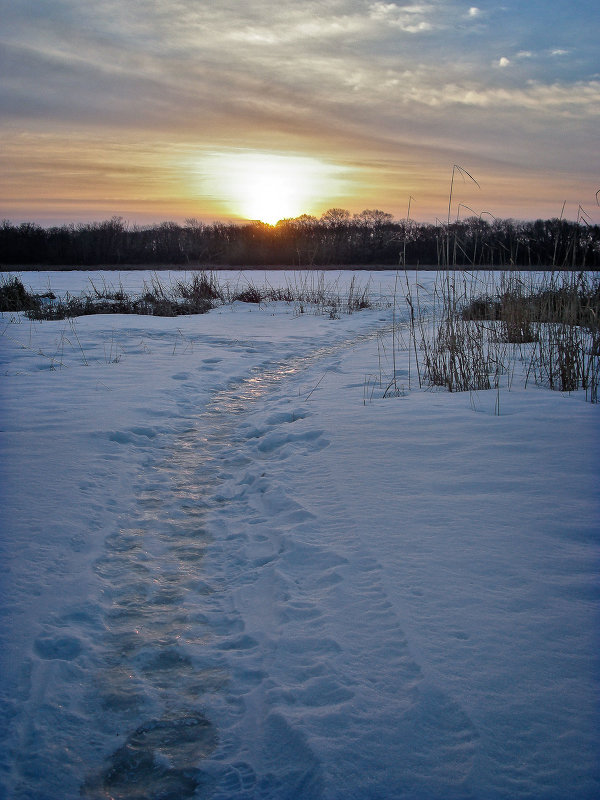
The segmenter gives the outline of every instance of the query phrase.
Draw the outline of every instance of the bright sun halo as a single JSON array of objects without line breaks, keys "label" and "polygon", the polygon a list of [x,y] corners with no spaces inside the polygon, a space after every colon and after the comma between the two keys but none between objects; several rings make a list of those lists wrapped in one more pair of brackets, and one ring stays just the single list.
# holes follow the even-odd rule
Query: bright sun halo
[{"label": "bright sun halo", "polygon": [[235,152],[231,153],[213,153],[207,156],[201,166],[201,172],[211,194],[221,201],[232,214],[274,225],[280,219],[294,217],[311,212],[315,205],[321,206],[325,199],[339,193],[341,182],[339,175],[343,169],[309,157],[273,155],[253,152]]}]

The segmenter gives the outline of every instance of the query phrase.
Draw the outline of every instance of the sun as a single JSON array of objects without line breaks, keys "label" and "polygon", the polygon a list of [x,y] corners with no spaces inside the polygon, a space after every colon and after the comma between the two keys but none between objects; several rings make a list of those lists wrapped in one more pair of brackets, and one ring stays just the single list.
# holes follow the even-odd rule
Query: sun
[{"label": "sun", "polygon": [[281,219],[296,217],[304,213],[312,213],[316,206],[322,207],[328,199],[339,195],[343,183],[342,174],[344,169],[312,157],[300,156],[276,155],[251,151],[235,151],[219,153],[209,153],[200,163],[200,173],[204,187],[231,213],[247,219],[258,220],[273,225]]}]

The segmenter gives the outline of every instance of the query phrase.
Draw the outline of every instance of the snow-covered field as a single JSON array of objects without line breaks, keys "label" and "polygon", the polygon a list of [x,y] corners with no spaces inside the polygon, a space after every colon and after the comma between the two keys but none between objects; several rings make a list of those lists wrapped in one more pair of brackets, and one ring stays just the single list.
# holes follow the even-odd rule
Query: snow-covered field
[{"label": "snow-covered field", "polygon": [[[454,394],[416,389],[405,348],[395,353],[401,396],[383,398],[378,378],[392,369],[391,321],[407,317],[403,305],[382,304],[335,320],[283,303],[223,306],[203,316],[168,318],[107,315],[38,324],[4,313],[0,339],[1,421],[0,797],[12,800],[71,800],[75,798],[367,800],[478,798],[599,798],[599,409],[578,392],[569,396],[518,383],[497,392]],[[37,291],[74,292],[86,287],[90,273],[23,273],[23,282]],[[395,273],[373,273],[372,292],[391,301]],[[147,274],[95,275],[133,291]],[[270,285],[290,279],[284,273],[257,273],[249,280]],[[435,273],[418,273],[422,291],[433,284]],[[350,273],[335,273],[326,279],[347,286]]]}]

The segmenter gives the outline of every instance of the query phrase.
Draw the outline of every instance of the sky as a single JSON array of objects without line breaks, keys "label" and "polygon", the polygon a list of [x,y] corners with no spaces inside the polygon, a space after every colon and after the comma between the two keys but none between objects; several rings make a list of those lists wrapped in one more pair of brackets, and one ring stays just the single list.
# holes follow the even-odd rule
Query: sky
[{"label": "sky", "polygon": [[217,0],[211,3],[189,0],[0,0],[0,218],[50,225],[121,217],[133,225],[194,218],[202,221],[258,219],[268,222],[305,213],[319,216],[329,208],[380,209],[396,217],[432,222],[483,214],[520,219],[564,217],[598,223],[600,104],[600,5],[594,1],[522,0],[500,3],[441,0],[408,3],[361,0]]}]

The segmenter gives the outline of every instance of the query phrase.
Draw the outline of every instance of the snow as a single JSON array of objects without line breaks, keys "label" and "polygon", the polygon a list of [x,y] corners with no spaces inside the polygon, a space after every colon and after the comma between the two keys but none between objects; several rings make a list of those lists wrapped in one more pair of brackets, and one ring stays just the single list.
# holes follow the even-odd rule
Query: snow
[{"label": "snow", "polygon": [[[566,395],[512,382],[501,390],[498,416],[496,391],[462,394],[418,389],[409,375],[407,349],[396,353],[400,396],[382,398],[378,369],[390,370],[392,317],[404,318],[405,308],[382,302],[374,308],[333,319],[284,303],[227,305],[200,316],[170,319],[109,315],[38,324],[4,313],[0,341],[2,534],[0,544],[2,607],[0,627],[0,796],[13,800],[91,798],[324,798],[328,800],[418,798],[594,798],[600,796],[598,693],[599,686],[598,409],[580,393]],[[90,273],[22,273],[23,282],[39,291],[76,292],[86,287]],[[231,272],[221,279],[278,284],[291,276],[275,272],[249,276]],[[374,293],[390,300],[396,273],[372,273]],[[129,292],[150,275],[123,271],[117,278]],[[327,276],[338,287],[347,286],[353,275],[345,271]],[[422,288],[432,287],[435,273],[418,273]],[[94,280],[115,283],[115,276],[96,274]]]}]

